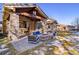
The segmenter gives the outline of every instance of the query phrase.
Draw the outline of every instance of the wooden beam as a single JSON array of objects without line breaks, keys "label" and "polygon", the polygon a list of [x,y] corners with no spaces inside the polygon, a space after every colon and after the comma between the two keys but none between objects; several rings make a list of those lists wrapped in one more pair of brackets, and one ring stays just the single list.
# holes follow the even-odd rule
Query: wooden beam
[{"label": "wooden beam", "polygon": [[25,12],[24,14],[24,12],[19,14],[30,17],[31,15],[29,13]]},{"label": "wooden beam", "polygon": [[36,15],[37,16],[32,16],[32,15],[26,12],[24,13],[25,12],[21,13],[20,14],[25,16],[34,18],[42,20],[45,19],[41,17]]}]

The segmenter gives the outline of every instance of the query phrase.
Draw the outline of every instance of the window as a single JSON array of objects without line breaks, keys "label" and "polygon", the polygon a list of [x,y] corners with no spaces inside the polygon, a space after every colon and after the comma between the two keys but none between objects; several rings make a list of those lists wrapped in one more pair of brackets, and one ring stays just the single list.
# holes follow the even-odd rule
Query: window
[{"label": "window", "polygon": [[24,21],[23,20],[24,28],[27,28],[27,23],[28,22]]},{"label": "window", "polygon": [[66,27],[63,28],[66,29]]},{"label": "window", "polygon": [[33,17],[36,16],[36,11],[33,11],[32,15]]},{"label": "window", "polygon": [[39,20],[36,24],[36,29],[38,29],[42,28],[42,24]]},{"label": "window", "polygon": [[29,23],[26,21],[21,21],[20,24],[20,28],[28,28],[29,27]]},{"label": "window", "polygon": [[48,28],[51,28],[49,25]]}]

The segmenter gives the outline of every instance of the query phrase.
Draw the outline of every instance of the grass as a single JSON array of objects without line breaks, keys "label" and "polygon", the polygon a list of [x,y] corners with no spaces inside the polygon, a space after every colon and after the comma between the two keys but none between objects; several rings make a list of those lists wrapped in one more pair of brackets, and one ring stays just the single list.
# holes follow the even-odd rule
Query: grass
[{"label": "grass", "polygon": [[79,45],[79,41],[75,43],[75,45]]},{"label": "grass", "polygon": [[8,43],[8,41],[7,37],[3,37],[5,38],[0,39],[0,45]]},{"label": "grass", "polygon": [[0,33],[0,44],[6,44],[8,41],[8,39],[6,35],[4,35],[1,31]]},{"label": "grass", "polygon": [[60,36],[64,36],[62,37],[66,36],[71,35],[71,33],[67,31],[57,31],[57,35]]}]

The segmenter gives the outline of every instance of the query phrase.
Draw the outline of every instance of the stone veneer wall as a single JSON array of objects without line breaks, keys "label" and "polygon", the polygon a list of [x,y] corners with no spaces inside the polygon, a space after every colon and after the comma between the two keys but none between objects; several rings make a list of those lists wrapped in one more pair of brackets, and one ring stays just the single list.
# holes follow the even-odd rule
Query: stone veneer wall
[{"label": "stone veneer wall", "polygon": [[10,14],[10,19],[8,25],[8,36],[9,40],[14,40],[12,41],[18,40],[19,32],[18,33],[19,27],[19,16],[14,13]]}]

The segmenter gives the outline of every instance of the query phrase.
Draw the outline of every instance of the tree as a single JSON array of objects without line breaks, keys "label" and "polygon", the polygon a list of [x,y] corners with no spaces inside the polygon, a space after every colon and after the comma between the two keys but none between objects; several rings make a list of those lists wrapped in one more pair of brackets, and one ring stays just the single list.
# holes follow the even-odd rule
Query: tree
[{"label": "tree", "polygon": [[79,18],[78,17],[76,18],[75,19],[72,24],[72,25],[76,26],[77,29],[79,29]]},{"label": "tree", "polygon": [[75,25],[79,25],[79,18],[76,18],[75,21]]}]

